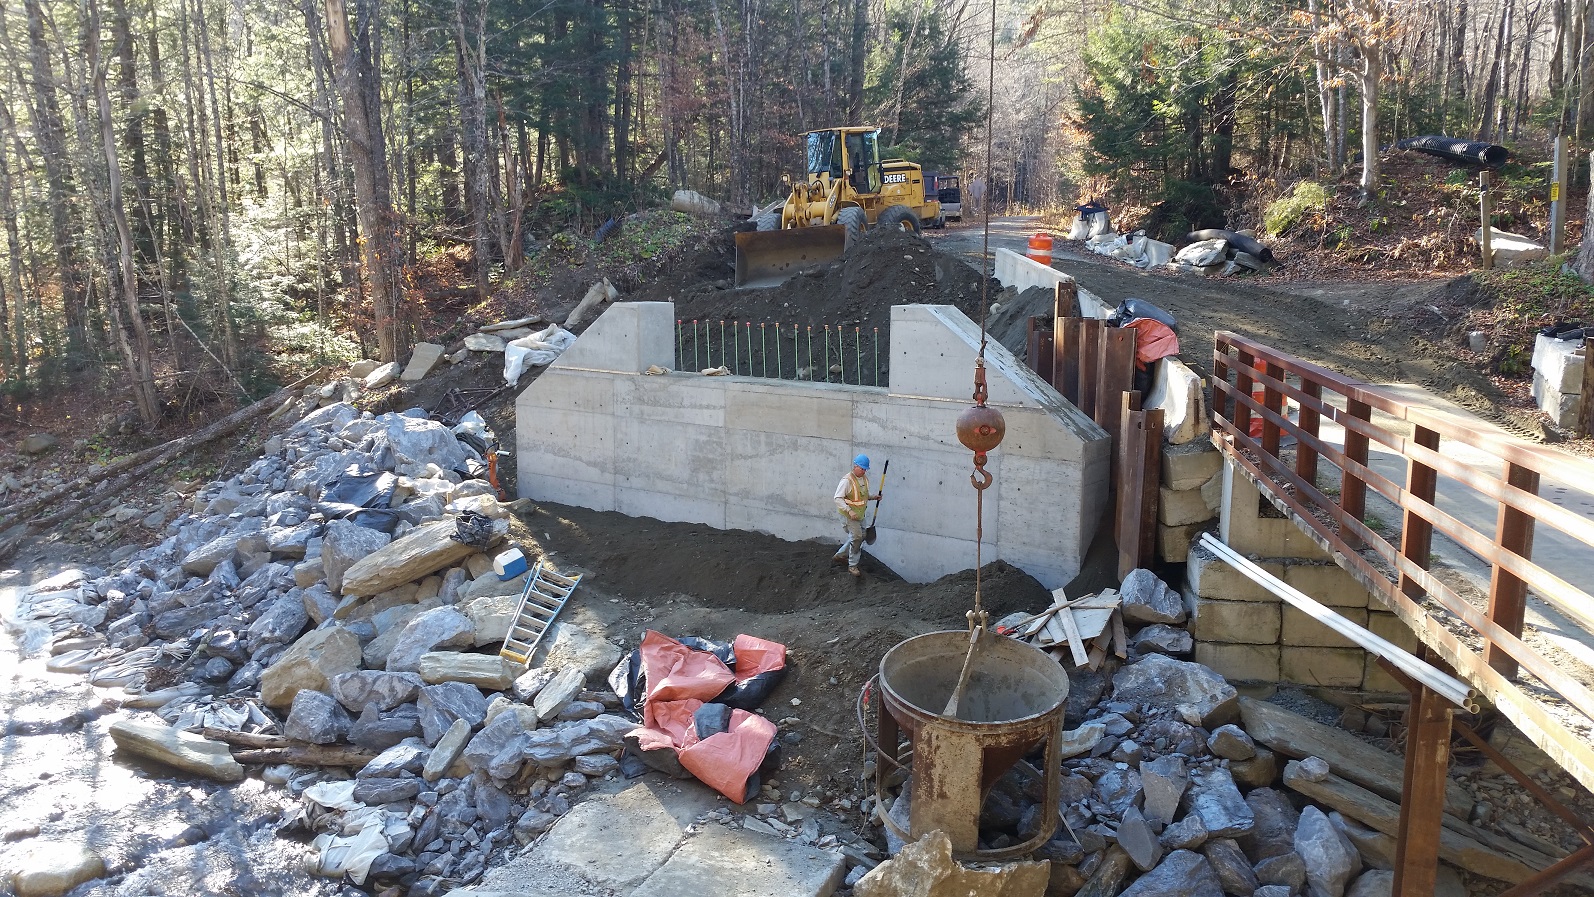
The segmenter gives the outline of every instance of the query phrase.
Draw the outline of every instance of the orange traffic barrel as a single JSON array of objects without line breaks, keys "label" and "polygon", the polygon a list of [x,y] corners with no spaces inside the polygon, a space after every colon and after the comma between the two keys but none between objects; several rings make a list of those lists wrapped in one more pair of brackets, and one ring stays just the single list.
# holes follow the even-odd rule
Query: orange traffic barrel
[{"label": "orange traffic barrel", "polygon": [[1053,240],[1052,235],[1045,233],[1037,233],[1029,239],[1026,255],[1029,259],[1048,266],[1051,266]]}]

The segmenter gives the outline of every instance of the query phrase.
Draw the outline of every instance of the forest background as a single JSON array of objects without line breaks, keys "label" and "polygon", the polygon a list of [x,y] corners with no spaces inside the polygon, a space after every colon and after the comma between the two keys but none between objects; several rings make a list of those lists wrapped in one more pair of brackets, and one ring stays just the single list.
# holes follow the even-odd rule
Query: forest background
[{"label": "forest background", "polygon": [[[1172,239],[1195,227],[1250,226],[1282,233],[1343,184],[1361,207],[1379,208],[1378,148],[1406,135],[1444,134],[1503,143],[1543,159],[1550,134],[1568,135],[1578,159],[1594,140],[1594,60],[1590,0],[1222,0],[1214,4],[928,0],[23,0],[0,0],[0,391],[20,400],[99,389],[131,396],[142,429],[203,403],[236,404],[321,363],[358,357],[403,358],[440,283],[429,271],[456,271],[472,301],[483,302],[552,248],[585,241],[606,221],[662,204],[674,189],[691,188],[742,209],[774,199],[808,129],[865,123],[880,126],[886,152],[946,173],[990,172],[989,198],[1000,211],[1066,209],[1085,198],[1110,197],[1151,233]],[[1264,227],[1267,208],[1297,211]]]}]

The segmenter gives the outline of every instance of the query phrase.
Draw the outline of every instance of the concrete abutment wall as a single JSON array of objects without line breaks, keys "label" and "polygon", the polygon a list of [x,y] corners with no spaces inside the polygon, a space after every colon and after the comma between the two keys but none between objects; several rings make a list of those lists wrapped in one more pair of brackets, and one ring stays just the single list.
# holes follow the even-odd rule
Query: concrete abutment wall
[{"label": "concrete abutment wall", "polygon": [[[975,527],[971,453],[956,441],[954,420],[968,404],[980,334],[967,317],[952,307],[916,305],[892,308],[890,386],[879,388],[677,372],[650,377],[644,370],[674,365],[674,316],[672,303],[617,303],[519,396],[516,407],[518,481],[520,496],[637,516],[764,532],[789,540],[841,540],[841,525],[830,496],[858,451],[873,457],[875,484],[886,459],[892,461],[879,520],[879,540],[868,551],[910,581],[928,581],[973,565]],[[985,493],[984,560],[1004,559],[1053,589],[1076,575],[1106,506],[1111,442],[1108,435],[993,341],[985,351],[991,403],[1006,416],[1006,439],[987,464],[995,482]]]}]

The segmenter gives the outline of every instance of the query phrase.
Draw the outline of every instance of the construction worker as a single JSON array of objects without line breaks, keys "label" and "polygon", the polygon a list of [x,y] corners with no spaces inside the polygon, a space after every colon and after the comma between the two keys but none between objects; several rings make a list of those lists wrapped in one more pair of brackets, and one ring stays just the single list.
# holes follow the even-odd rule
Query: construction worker
[{"label": "construction worker", "polygon": [[833,557],[832,563],[836,565],[846,564],[853,577],[862,577],[859,566],[865,537],[863,520],[867,503],[871,500],[879,501],[881,495],[869,493],[868,474],[870,460],[867,455],[859,454],[854,458],[850,472],[842,478],[835,492],[834,500],[842,519],[847,538]]}]

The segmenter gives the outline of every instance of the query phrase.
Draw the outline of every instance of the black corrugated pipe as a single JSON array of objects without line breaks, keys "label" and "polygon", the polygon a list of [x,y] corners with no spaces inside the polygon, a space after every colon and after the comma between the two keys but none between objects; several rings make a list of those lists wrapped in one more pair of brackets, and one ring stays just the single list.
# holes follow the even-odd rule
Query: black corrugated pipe
[{"label": "black corrugated pipe", "polygon": [[1414,150],[1430,154],[1450,161],[1498,169],[1508,161],[1509,151],[1500,145],[1469,141],[1442,136],[1428,135],[1399,140],[1394,146],[1399,149]]}]

